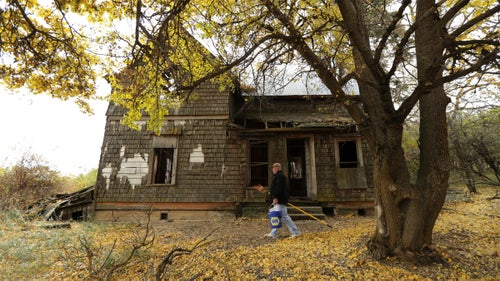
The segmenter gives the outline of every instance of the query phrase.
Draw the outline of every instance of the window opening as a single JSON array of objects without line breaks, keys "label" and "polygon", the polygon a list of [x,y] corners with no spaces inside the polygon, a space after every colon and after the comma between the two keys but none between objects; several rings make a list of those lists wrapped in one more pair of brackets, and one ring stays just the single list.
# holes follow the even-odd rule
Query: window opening
[{"label": "window opening", "polygon": [[268,183],[268,177],[269,171],[268,166],[268,143],[264,141],[250,141],[250,185],[253,186],[258,184],[267,185]]},{"label": "window opening", "polygon": [[171,184],[172,182],[173,167],[174,159],[174,148],[154,148],[153,176],[153,184]]},{"label": "window opening", "polygon": [[355,141],[340,141],[338,142],[339,150],[339,167],[342,168],[354,168],[359,167],[359,163],[358,159],[356,143]]}]

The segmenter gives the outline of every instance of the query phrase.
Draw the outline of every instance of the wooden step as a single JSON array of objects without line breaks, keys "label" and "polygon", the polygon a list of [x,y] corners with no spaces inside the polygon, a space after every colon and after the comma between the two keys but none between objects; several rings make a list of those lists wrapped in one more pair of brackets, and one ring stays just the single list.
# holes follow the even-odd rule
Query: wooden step
[{"label": "wooden step", "polygon": [[[316,220],[308,215],[302,214],[289,214],[289,215],[292,219],[292,220],[296,221],[305,220]],[[326,216],[323,214],[310,214],[312,215],[318,219],[321,220],[325,220]]]},{"label": "wooden step", "polygon": [[315,220],[309,215],[316,217],[317,219],[324,220],[327,216],[324,214],[321,206],[315,206],[311,205],[305,206],[297,206],[296,204],[297,207],[311,215],[306,214],[290,206],[287,206],[287,210],[289,215],[292,219],[293,220]]}]

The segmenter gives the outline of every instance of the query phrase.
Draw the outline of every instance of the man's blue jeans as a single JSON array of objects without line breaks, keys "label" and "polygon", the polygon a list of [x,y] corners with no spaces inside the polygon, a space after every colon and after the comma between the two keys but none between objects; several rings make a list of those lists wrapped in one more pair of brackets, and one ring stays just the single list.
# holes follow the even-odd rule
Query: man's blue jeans
[{"label": "man's blue jeans", "polygon": [[[286,225],[289,231],[292,235],[300,235],[300,232],[297,227],[288,214],[286,205],[280,204],[278,204],[274,206],[278,206],[279,211],[281,211],[281,215],[282,223]],[[279,228],[273,228],[271,231],[271,236],[277,238],[278,236],[278,232]]]}]

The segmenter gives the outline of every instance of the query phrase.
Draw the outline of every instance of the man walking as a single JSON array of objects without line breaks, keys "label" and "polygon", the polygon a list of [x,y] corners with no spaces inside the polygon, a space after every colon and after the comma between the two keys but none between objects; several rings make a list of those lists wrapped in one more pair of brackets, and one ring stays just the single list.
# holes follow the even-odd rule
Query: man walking
[{"label": "man walking", "polygon": [[[288,180],[282,171],[280,163],[274,163],[272,166],[273,178],[272,183],[270,189],[270,194],[273,205],[278,208],[281,213],[282,222],[286,225],[288,229],[291,234],[290,238],[294,238],[301,235],[301,234],[297,227],[288,214],[286,205],[288,204],[289,196],[289,189]],[[279,228],[273,228],[270,233],[266,234],[267,237],[277,238]]]}]

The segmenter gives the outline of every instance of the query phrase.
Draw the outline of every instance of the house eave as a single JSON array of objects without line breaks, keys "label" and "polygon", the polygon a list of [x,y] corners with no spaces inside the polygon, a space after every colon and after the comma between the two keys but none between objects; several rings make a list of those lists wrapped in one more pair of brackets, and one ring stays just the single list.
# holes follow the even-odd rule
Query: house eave
[{"label": "house eave", "polygon": [[351,129],[352,133],[357,135],[358,133],[355,127],[347,127],[343,128],[337,127],[317,127],[313,128],[303,127],[305,128],[297,127],[293,128],[278,128],[256,129],[240,129],[242,128],[234,129],[230,129],[230,131],[242,136],[247,135],[265,134],[280,133],[313,133],[322,132],[320,133],[329,132],[343,131]]}]

